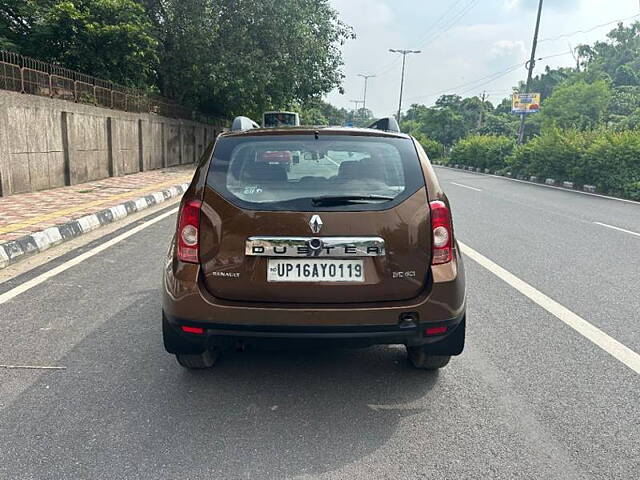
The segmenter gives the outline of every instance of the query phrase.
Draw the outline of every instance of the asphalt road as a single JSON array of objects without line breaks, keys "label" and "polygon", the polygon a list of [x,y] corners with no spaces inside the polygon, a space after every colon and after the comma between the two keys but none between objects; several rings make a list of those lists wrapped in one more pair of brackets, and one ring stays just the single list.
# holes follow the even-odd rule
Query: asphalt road
[{"label": "asphalt road", "polygon": [[[161,348],[159,290],[162,261],[176,217],[171,215],[0,305],[0,364],[66,367],[61,370],[0,369],[0,479],[159,478],[183,479],[374,478],[635,479],[640,473],[640,376],[634,371],[471,259],[466,260],[469,298],[466,351],[438,374],[411,370],[402,348],[382,347],[361,350],[253,351],[228,353],[211,371],[193,373],[184,370]],[[457,171],[437,169],[452,203],[456,230],[460,240],[636,352],[640,352],[640,236],[593,223],[600,222],[640,234],[640,206]],[[0,286],[0,295],[103,242],[104,238]]]}]

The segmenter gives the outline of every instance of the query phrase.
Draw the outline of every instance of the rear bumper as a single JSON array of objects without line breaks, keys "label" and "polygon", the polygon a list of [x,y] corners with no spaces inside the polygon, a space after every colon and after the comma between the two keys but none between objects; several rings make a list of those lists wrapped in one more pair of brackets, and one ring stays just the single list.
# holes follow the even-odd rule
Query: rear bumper
[{"label": "rear bumper", "polygon": [[[227,346],[238,342],[247,343],[265,343],[290,345],[293,340],[299,344],[326,344],[352,346],[366,346],[380,344],[402,344],[410,346],[433,344],[434,354],[460,354],[464,341],[464,316],[436,323],[384,326],[354,326],[332,327],[320,326],[306,327],[284,326],[243,325],[215,324],[177,318],[162,314],[165,325],[171,332],[171,336],[180,343],[186,345],[189,351],[198,351],[215,346]],[[187,333],[182,330],[182,326],[203,328],[203,333]],[[440,334],[432,335],[427,334],[427,330],[436,327],[446,327],[446,331]]]},{"label": "rear bumper", "polygon": [[[415,298],[399,301],[381,301],[366,303],[339,303],[329,304],[248,302],[224,300],[210,295],[200,277],[201,273],[198,265],[180,262],[169,252],[164,267],[162,308],[167,317],[200,325],[210,325],[212,329],[226,326],[249,327],[253,326],[268,327],[310,327],[314,328],[357,327],[398,327],[404,317],[411,316],[417,324],[433,324],[463,318],[466,306],[466,294],[464,265],[456,247],[453,261],[448,264],[433,266],[430,273],[431,279],[429,287]],[[235,281],[232,279],[221,279],[221,281]]]}]

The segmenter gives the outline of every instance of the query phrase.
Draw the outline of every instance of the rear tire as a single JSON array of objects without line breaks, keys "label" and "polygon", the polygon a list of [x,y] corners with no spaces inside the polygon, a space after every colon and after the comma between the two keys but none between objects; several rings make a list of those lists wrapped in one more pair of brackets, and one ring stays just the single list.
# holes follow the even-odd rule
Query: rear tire
[{"label": "rear tire", "polygon": [[220,352],[218,348],[213,349],[215,350],[207,350],[199,354],[176,354],[176,359],[181,366],[188,369],[205,369],[213,367],[219,356]]},{"label": "rear tire", "polygon": [[436,370],[442,368],[448,364],[451,358],[451,355],[430,355],[427,353],[426,346],[407,346],[407,352],[409,360],[415,368],[427,370]]}]

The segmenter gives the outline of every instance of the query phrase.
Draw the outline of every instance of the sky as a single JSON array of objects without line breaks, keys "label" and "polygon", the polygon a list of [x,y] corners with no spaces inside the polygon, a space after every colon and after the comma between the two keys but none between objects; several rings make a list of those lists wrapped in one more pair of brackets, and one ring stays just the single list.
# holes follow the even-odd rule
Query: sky
[{"label": "sky", "polygon": [[[511,87],[527,77],[524,63],[529,59],[537,10],[538,0],[329,0],[342,20],[354,29],[357,39],[348,41],[343,48],[344,95],[335,90],[327,95],[327,101],[337,106],[352,109],[354,105],[351,100],[363,100],[364,80],[357,74],[376,74],[368,82],[366,105],[377,116],[386,116],[397,112],[401,74],[402,56],[389,52],[389,48],[422,50],[420,54],[407,55],[403,101],[403,111],[414,103],[432,105],[440,95],[453,93],[463,96],[479,95],[486,91],[490,102],[497,103],[510,94]],[[605,39],[606,33],[615,28],[615,20],[625,19],[625,25],[640,18],[640,0],[544,0],[537,57],[550,57],[537,62],[535,73],[543,72],[546,65],[553,67],[576,65],[570,51],[577,45]],[[607,26],[595,27],[610,22]]]}]

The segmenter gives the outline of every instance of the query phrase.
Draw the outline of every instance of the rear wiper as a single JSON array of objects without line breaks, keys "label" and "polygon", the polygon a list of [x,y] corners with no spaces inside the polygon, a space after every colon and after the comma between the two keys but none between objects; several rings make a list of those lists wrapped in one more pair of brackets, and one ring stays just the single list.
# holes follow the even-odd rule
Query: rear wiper
[{"label": "rear wiper", "polygon": [[351,195],[349,196],[324,196],[312,198],[311,200],[314,206],[319,206],[351,204],[365,203],[387,201],[393,200],[395,197],[375,195],[369,195],[365,196],[361,195]]}]

